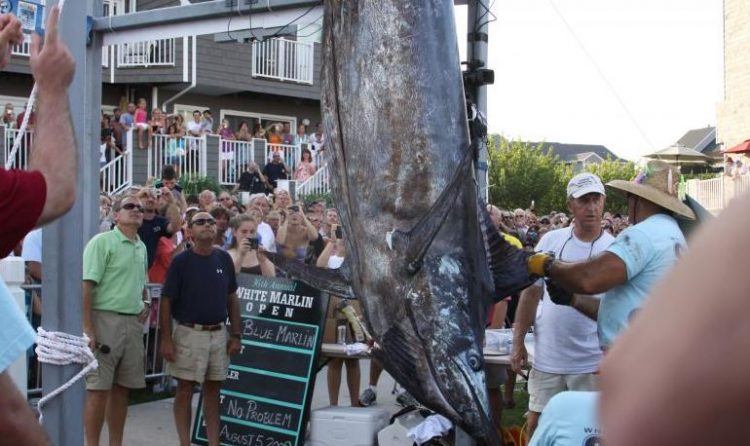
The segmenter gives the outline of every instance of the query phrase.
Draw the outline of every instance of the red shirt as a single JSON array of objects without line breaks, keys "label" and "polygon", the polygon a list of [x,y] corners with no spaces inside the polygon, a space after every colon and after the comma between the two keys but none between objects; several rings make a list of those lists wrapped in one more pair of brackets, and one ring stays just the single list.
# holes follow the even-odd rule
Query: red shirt
[{"label": "red shirt", "polygon": [[158,242],[155,259],[151,267],[148,272],[149,282],[162,284],[165,282],[168,269],[176,246],[170,237],[161,237]]},{"label": "red shirt", "polygon": [[46,199],[46,182],[43,175],[39,171],[0,170],[0,258],[7,256],[12,250],[24,237],[30,231],[34,228],[43,210]]}]

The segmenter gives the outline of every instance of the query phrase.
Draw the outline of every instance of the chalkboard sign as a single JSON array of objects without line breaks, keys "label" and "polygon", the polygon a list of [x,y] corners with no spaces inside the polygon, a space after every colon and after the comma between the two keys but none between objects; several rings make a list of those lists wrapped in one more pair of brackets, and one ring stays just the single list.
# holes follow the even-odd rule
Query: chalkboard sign
[{"label": "chalkboard sign", "polygon": [[[302,446],[313,387],[328,302],[328,296],[322,297],[319,291],[300,282],[279,278],[271,278],[240,273],[237,277],[243,327],[242,352],[231,358],[227,378],[220,391],[221,444],[235,446]],[[200,398],[193,429],[192,441],[197,444],[208,445]]]}]

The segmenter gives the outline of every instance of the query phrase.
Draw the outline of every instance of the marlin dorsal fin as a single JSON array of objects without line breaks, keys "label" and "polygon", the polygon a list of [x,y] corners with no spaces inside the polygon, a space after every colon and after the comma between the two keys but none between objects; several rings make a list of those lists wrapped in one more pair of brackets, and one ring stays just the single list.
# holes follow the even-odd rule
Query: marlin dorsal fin
[{"label": "marlin dorsal fin", "polygon": [[421,269],[424,256],[437,234],[458,197],[463,191],[461,182],[465,180],[467,174],[470,170],[474,151],[474,143],[466,151],[464,156],[448,184],[428,212],[408,233],[399,230],[395,230],[389,234],[389,241],[393,248],[403,253],[406,259],[407,271],[413,275]]}]

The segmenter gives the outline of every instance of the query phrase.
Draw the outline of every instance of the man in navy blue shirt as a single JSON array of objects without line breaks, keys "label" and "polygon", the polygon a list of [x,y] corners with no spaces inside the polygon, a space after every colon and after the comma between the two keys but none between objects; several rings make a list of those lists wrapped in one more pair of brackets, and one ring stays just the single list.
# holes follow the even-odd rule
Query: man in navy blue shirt
[{"label": "man in navy blue shirt", "polygon": [[[162,290],[160,309],[160,322],[163,335],[161,350],[167,363],[167,372],[177,380],[178,385],[174,403],[175,422],[181,445],[190,445],[191,403],[194,383],[202,383],[203,407],[209,444],[218,446],[220,434],[219,409],[219,392],[221,384],[226,378],[230,356],[239,352],[241,345],[241,327],[239,302],[236,294],[237,284],[233,262],[228,253],[212,246],[216,235],[216,222],[208,212],[197,212],[189,222],[189,231],[195,246],[175,256],[170,266]],[[177,324],[173,328],[170,324],[173,318]],[[228,316],[230,321],[229,327],[224,324]]]}]

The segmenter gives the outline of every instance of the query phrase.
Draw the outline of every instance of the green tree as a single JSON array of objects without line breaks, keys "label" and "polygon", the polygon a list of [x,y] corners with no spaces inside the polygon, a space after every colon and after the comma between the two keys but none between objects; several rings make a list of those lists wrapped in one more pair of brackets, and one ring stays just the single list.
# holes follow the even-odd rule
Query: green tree
[{"label": "green tree", "polygon": [[[604,184],[616,179],[629,181],[636,176],[636,165],[632,162],[623,162],[611,159],[608,159],[599,164],[594,164],[587,166],[587,170],[599,176]],[[606,209],[612,212],[619,213],[627,213],[627,200],[624,194],[608,189]]]},{"label": "green tree", "polygon": [[[572,166],[560,161],[558,157],[546,150],[543,143],[536,145],[520,141],[509,141],[498,135],[491,135],[489,139],[489,188],[490,202],[504,209],[529,208],[533,199],[537,215],[546,214],[553,210],[566,212],[567,197],[566,190],[568,181],[576,174]],[[625,162],[608,159],[600,164],[587,165],[587,170],[599,176],[605,184],[614,179],[631,180],[635,175],[635,165],[631,162]],[[623,213],[627,211],[627,203],[623,195],[614,192],[608,194],[606,210]]]},{"label": "green tree", "polygon": [[536,211],[547,212],[554,206],[553,196],[560,191],[560,185],[566,170],[564,164],[559,162],[556,157],[543,151],[542,145],[533,145],[527,142],[506,140],[496,135],[491,135],[488,144],[490,165],[489,176],[490,187],[489,192],[491,202],[504,209],[529,208],[533,199]]}]

